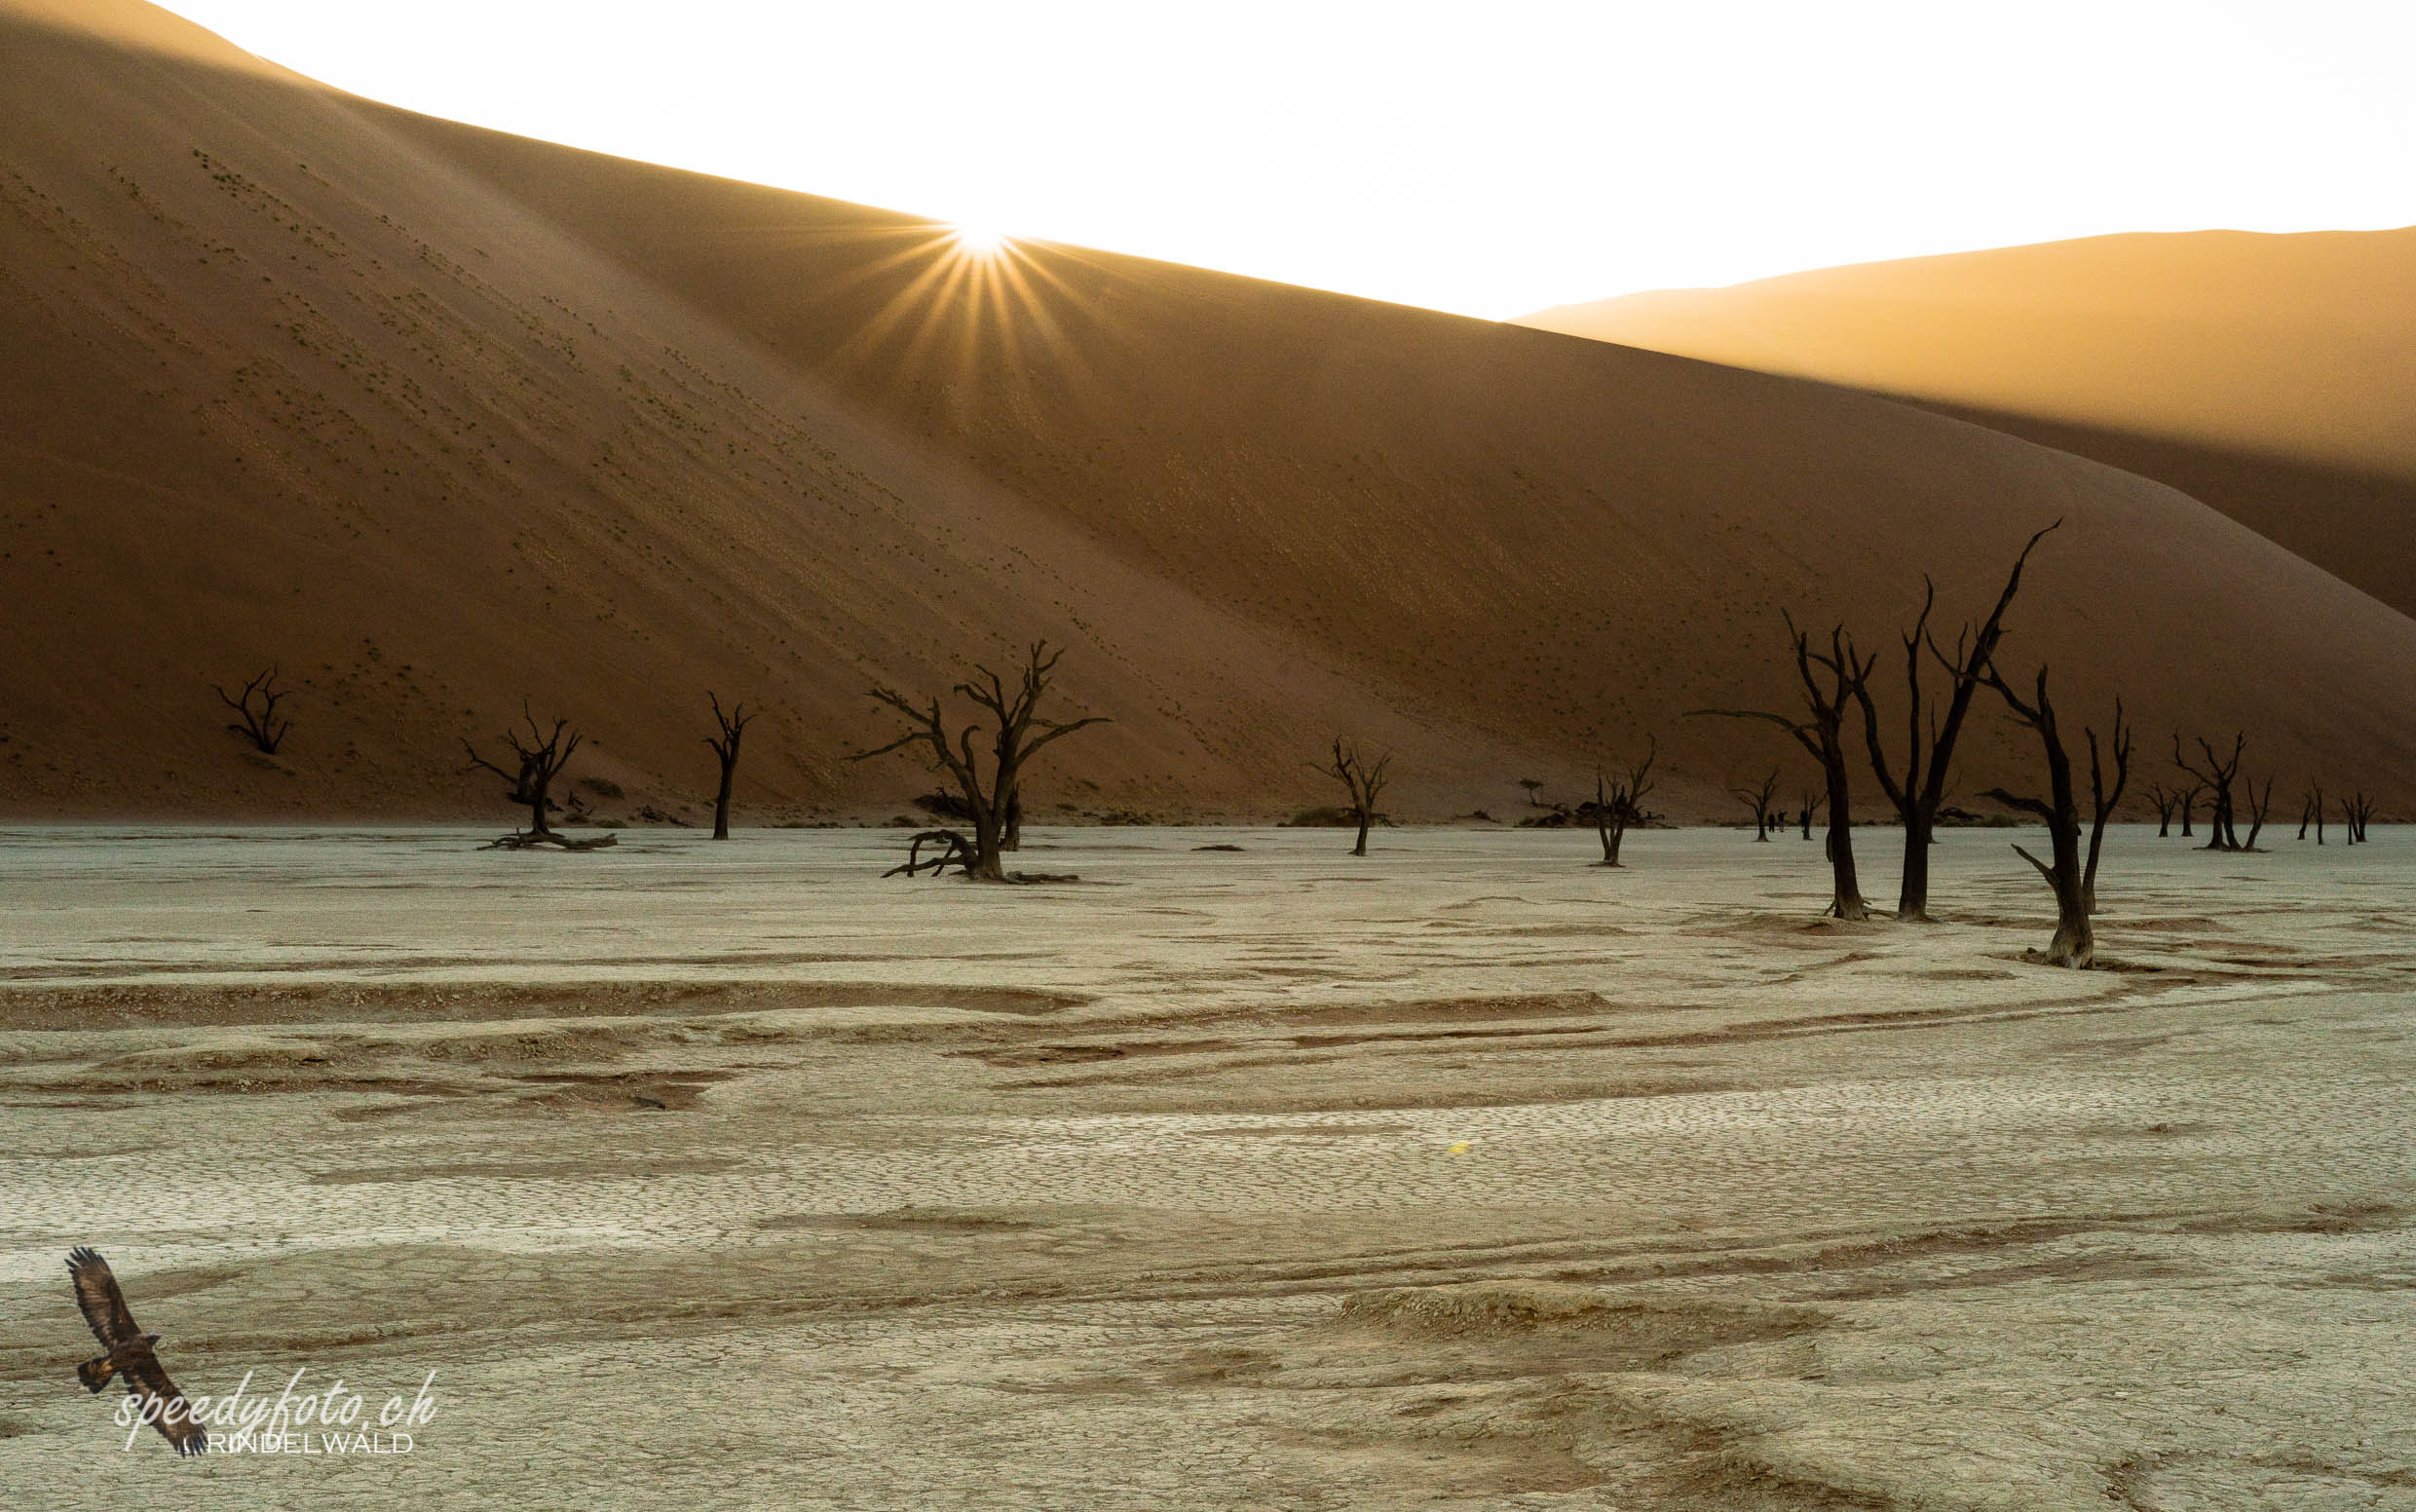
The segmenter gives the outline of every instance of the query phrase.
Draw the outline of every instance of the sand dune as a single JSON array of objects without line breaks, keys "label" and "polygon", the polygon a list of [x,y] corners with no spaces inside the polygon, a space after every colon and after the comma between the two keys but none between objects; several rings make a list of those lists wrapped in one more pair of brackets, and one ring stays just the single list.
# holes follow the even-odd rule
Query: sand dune
[{"label": "sand dune", "polygon": [[[13,814],[506,814],[458,746],[533,700],[583,720],[596,742],[579,770],[665,808],[707,791],[705,688],[774,708],[750,740],[740,794],[756,814],[886,811],[929,782],[907,763],[845,764],[881,728],[861,694],[870,677],[938,688],[963,662],[1041,634],[1070,642],[1065,692],[1116,723],[1051,751],[1041,797],[1080,809],[1263,815],[1325,798],[1305,760],[1337,729],[1396,750],[1404,816],[1514,806],[1527,775],[1569,797],[1591,763],[1660,734],[1674,813],[1717,812],[1725,783],[1782,759],[1778,743],[1682,711],[1781,696],[1779,609],[1889,637],[1934,571],[1950,615],[1977,611],[2022,536],[2062,515],[2009,650],[2053,659],[2075,710],[2125,692],[2154,745],[2174,726],[2249,727],[2256,767],[2397,790],[2416,738],[2416,624],[2171,488],[1915,408],[1787,378],[1059,246],[981,265],[914,218],[627,163],[423,119],[293,81],[138,5],[75,6],[109,37],[59,30],[55,9],[4,4],[0,135],[0,546],[13,653],[0,667],[0,811]],[[207,686],[275,661],[297,688],[295,735],[274,763],[244,756]],[[1975,779],[2028,770],[2029,754],[1990,721],[1970,747]]]},{"label": "sand dune", "polygon": [[2407,613],[2416,611],[2416,228],[2389,232],[2265,235],[2230,232],[2119,236],[1823,270],[1725,288],[1662,291],[1539,312],[1523,323],[1724,363],[1835,382],[1907,397],[2173,484]]}]

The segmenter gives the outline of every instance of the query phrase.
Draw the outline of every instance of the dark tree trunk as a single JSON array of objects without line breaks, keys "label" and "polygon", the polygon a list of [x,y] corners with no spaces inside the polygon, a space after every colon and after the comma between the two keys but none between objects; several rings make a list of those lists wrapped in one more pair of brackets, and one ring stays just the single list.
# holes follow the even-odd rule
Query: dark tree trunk
[{"label": "dark tree trunk", "polygon": [[1642,818],[1642,801],[1654,785],[1648,775],[1657,756],[1657,737],[1649,737],[1648,755],[1627,768],[1620,782],[1611,784],[1603,769],[1598,765],[1595,819],[1604,853],[1600,866],[1614,868],[1621,867],[1620,850],[1626,829]]},{"label": "dark tree trunk", "polygon": [[2058,922],[2045,958],[2052,964],[2073,968],[2086,968],[2094,963],[2094,931],[2091,920],[2091,910],[2078,886],[2070,879],[2080,865],[2077,824],[2057,833],[2054,849],[2057,869],[2048,878],[2057,902]]},{"label": "dark tree trunk", "polygon": [[1370,828],[1378,815],[1377,799],[1388,781],[1389,753],[1370,764],[1361,758],[1354,744],[1338,736],[1332,746],[1332,764],[1315,768],[1343,784],[1357,828],[1352,856],[1366,856]]},{"label": "dark tree trunk", "polygon": [[1900,920],[1929,922],[1926,906],[1930,872],[1930,850],[1934,841],[1929,817],[1917,814],[1905,815],[1905,854],[1902,868],[1898,916]]},{"label": "dark tree trunk", "polygon": [[[2188,762],[2181,749],[2180,736],[2173,737],[2173,763],[2209,794],[2208,838],[2204,850],[2234,852],[2243,849],[2237,831],[2233,786],[2245,747],[2245,734],[2236,736],[2235,744],[2228,757],[2220,756],[2204,737],[2196,737],[2207,765],[2204,771]],[[2185,813],[2184,836],[2189,833]]]},{"label": "dark tree trunk", "polygon": [[1852,847],[1850,788],[1842,724],[1849,701],[1862,699],[1872,662],[1858,657],[1841,624],[1832,628],[1831,649],[1827,654],[1811,652],[1807,633],[1795,626],[1791,617],[1787,622],[1806,713],[1801,717],[1762,710],[1703,709],[1694,714],[1759,720],[1777,724],[1818,762],[1825,776],[1829,821],[1827,853],[1832,869],[1832,901],[1827,912],[1841,920],[1858,921],[1869,918],[1868,905],[1861,894]]},{"label": "dark tree trunk", "polygon": [[2270,808],[2273,779],[2269,775],[2261,791],[2249,782],[2246,791],[2251,820],[2251,827],[2246,840],[2239,848],[2244,850],[2252,851],[2258,850],[2257,842]]},{"label": "dark tree trunk", "polygon": [[[277,708],[289,694],[274,688],[279,669],[275,665],[246,682],[239,695],[230,695],[222,686],[212,685],[219,698],[241,717],[242,723],[225,727],[243,737],[260,753],[274,756],[290,729],[290,720],[280,722]],[[255,694],[261,701],[258,708],[252,707]]]},{"label": "dark tree trunk", "polygon": [[552,835],[547,814],[551,805],[548,792],[550,774],[543,774],[534,776],[527,784],[528,802],[531,813],[529,833],[539,835]]},{"label": "dark tree trunk", "polygon": [[464,745],[471,759],[469,770],[485,770],[513,783],[505,795],[508,802],[528,807],[531,813],[530,836],[552,837],[547,815],[553,806],[549,796],[550,781],[567,766],[583,738],[566,721],[558,718],[549,733],[539,727],[524,701],[524,719],[528,732],[525,739],[515,731],[507,729],[501,737],[510,748],[515,764],[511,771],[484,757],[465,738]]},{"label": "dark tree trunk", "polygon": [[2109,791],[2101,764],[2099,745],[2094,729],[2085,730],[2089,749],[2093,806],[2086,863],[2081,885],[2081,898],[2086,914],[2097,913],[2096,881],[2105,829],[2127,784],[2129,759],[2133,745],[2121,699],[2117,698],[2110,751],[2115,763],[2114,780]]},{"label": "dark tree trunk", "polygon": [[998,721],[991,773],[985,782],[973,741],[979,726],[968,724],[951,736],[936,698],[920,706],[893,689],[875,686],[871,696],[908,720],[908,732],[885,746],[855,754],[850,760],[864,760],[911,745],[923,746],[934,768],[954,781],[972,827],[963,875],[973,881],[1005,882],[1002,859],[1009,828],[1020,813],[1020,771],[1033,755],[1054,740],[1082,728],[1108,721],[1100,715],[1061,723],[1038,718],[1037,709],[1050,687],[1052,669],[1063,654],[1038,641],[1030,648],[1018,689],[1011,691],[998,673],[977,665],[975,679],[955,689]]},{"label": "dark tree trunk", "polygon": [[1869,919],[1868,905],[1860,892],[1856,861],[1853,851],[1850,794],[1843,751],[1839,747],[1829,765],[1829,823],[1827,852],[1832,871],[1832,902],[1828,912],[1841,920],[1856,921]]},{"label": "dark tree trunk", "polygon": [[735,777],[744,727],[756,716],[746,713],[742,703],[735,703],[727,713],[722,710],[716,695],[708,690],[708,698],[719,731],[718,736],[706,737],[706,743],[715,751],[719,765],[719,776],[714,808],[713,840],[729,840],[729,816]]},{"label": "dark tree trunk", "polygon": [[2081,894],[2084,911],[2093,916],[2099,911],[2096,897],[2095,885],[2105,825],[2100,821],[2092,825],[2088,841]]},{"label": "dark tree trunk", "polygon": [[2025,703],[1991,667],[1987,679],[2017,717],[2038,735],[2048,767],[2050,797],[2044,801],[1995,788],[1985,795],[2039,817],[2050,829],[2052,863],[2043,862],[2018,844],[2013,848],[2047,880],[2058,905],[2057,929],[2041,960],[2057,966],[2083,969],[2094,962],[2094,931],[2085,891],[2085,870],[2081,853],[2080,827],[2069,758],[2058,732],[2056,713],[2048,693],[2048,673],[2043,666],[2036,678],[2035,702]]},{"label": "dark tree trunk", "polygon": [[1731,788],[1731,793],[1754,810],[1756,830],[1755,839],[1756,843],[1767,843],[1772,832],[1785,826],[1783,810],[1774,819],[1771,804],[1781,776],[1775,769],[1756,788]]},{"label": "dark tree trunk", "polygon": [[1000,819],[994,807],[985,801],[974,809],[974,854],[965,869],[968,878],[979,881],[1004,882],[1002,837]]},{"label": "dark tree trunk", "polygon": [[[1925,577],[1925,600],[1912,630],[1901,637],[1906,660],[1907,734],[1903,780],[1898,781],[1884,748],[1876,702],[1869,691],[1868,668],[1855,681],[1853,692],[1862,708],[1867,752],[1879,786],[1897,813],[1905,831],[1905,851],[1896,918],[1903,921],[1928,922],[1929,846],[1945,793],[1955,748],[1974,695],[2003,636],[2003,620],[2020,587],[2026,559],[2042,539],[2060,525],[2060,520],[2033,535],[2019,554],[1993,609],[1974,633],[1968,625],[1950,659],[1926,628],[1935,601],[1935,586]],[[1950,677],[1943,721],[1934,706],[1925,703],[1920,673],[1925,652],[1941,662]]]}]

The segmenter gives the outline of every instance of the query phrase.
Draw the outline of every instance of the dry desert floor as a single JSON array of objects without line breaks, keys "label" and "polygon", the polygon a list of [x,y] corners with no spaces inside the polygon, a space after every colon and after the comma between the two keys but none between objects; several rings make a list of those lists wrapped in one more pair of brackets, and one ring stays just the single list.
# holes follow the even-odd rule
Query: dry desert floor
[{"label": "dry desert floor", "polygon": [[[2347,1509],[2416,1506],[2415,856],[2397,829],[2357,850],[2268,836],[2269,853],[2218,857],[2129,828],[2109,840],[2098,971],[2069,974],[2021,959],[2050,932],[2046,891],[1993,830],[1949,831],[1938,849],[1938,926],[1827,923],[1819,846],[1710,828],[1632,836],[1625,870],[1593,868],[1590,834],[1416,829],[1381,833],[1365,860],[1330,830],[1040,831],[1022,864],[1081,881],[1003,889],[879,878],[901,845],[885,831],[634,832],[596,855],[484,852],[468,829],[35,829],[0,831],[0,1496],[15,1507],[367,1507]],[[73,1243],[103,1250],[186,1392],[345,1382],[370,1416],[434,1378],[408,1454],[223,1454],[182,1462],[73,1379],[91,1349],[60,1266]],[[1896,835],[1862,839],[1873,901],[1892,900]]]}]

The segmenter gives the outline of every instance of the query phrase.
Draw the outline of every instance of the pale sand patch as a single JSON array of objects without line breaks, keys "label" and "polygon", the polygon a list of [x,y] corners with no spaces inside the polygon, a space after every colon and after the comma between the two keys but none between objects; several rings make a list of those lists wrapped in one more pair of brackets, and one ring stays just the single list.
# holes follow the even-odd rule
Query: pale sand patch
[{"label": "pale sand patch", "polygon": [[[482,905],[497,858],[406,836],[329,849],[276,836],[125,842],[66,831],[1,842],[0,1147],[0,1478],[19,1505],[87,1505],[96,1486],[200,1507],[562,1504],[858,1507],[2384,1507],[2404,1503],[2416,1466],[2404,1344],[2416,1313],[2407,1005],[2416,940],[2369,926],[2416,908],[2404,840],[2218,860],[2129,829],[2110,841],[2101,951],[2132,969],[2067,975],[2020,960],[2049,930],[2043,892],[1990,832],[1950,832],[1937,852],[1938,926],[1820,928],[1820,848],[1716,831],[1639,834],[1624,876],[1589,867],[1587,835],[1396,832],[1339,888],[1331,834],[1227,831],[1247,852],[1200,860],[1213,831],[1050,832],[1051,853],[1111,885],[1074,896],[877,882],[868,837],[786,834],[636,848],[502,913]],[[89,1349],[59,1269],[71,1242],[103,1248],[188,1390],[334,1372],[380,1401],[436,1370],[443,1406],[407,1457],[229,1457],[195,1465],[121,1436],[70,1375]],[[1894,837],[1871,833],[1866,871],[1881,895]],[[412,886],[330,892],[331,874]]]}]

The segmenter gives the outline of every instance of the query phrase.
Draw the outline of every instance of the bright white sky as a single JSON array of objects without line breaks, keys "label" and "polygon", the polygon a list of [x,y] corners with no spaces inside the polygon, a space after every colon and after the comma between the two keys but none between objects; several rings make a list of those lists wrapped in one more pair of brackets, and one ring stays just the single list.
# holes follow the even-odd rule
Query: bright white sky
[{"label": "bright white sky", "polygon": [[595,149],[1038,236],[1492,318],[1651,287],[1716,284],[1842,263],[2131,230],[2377,228],[2416,222],[2415,4],[2405,0],[1608,0],[1588,4],[1396,0],[168,0],[170,8],[285,66],[359,94],[452,118]]}]

